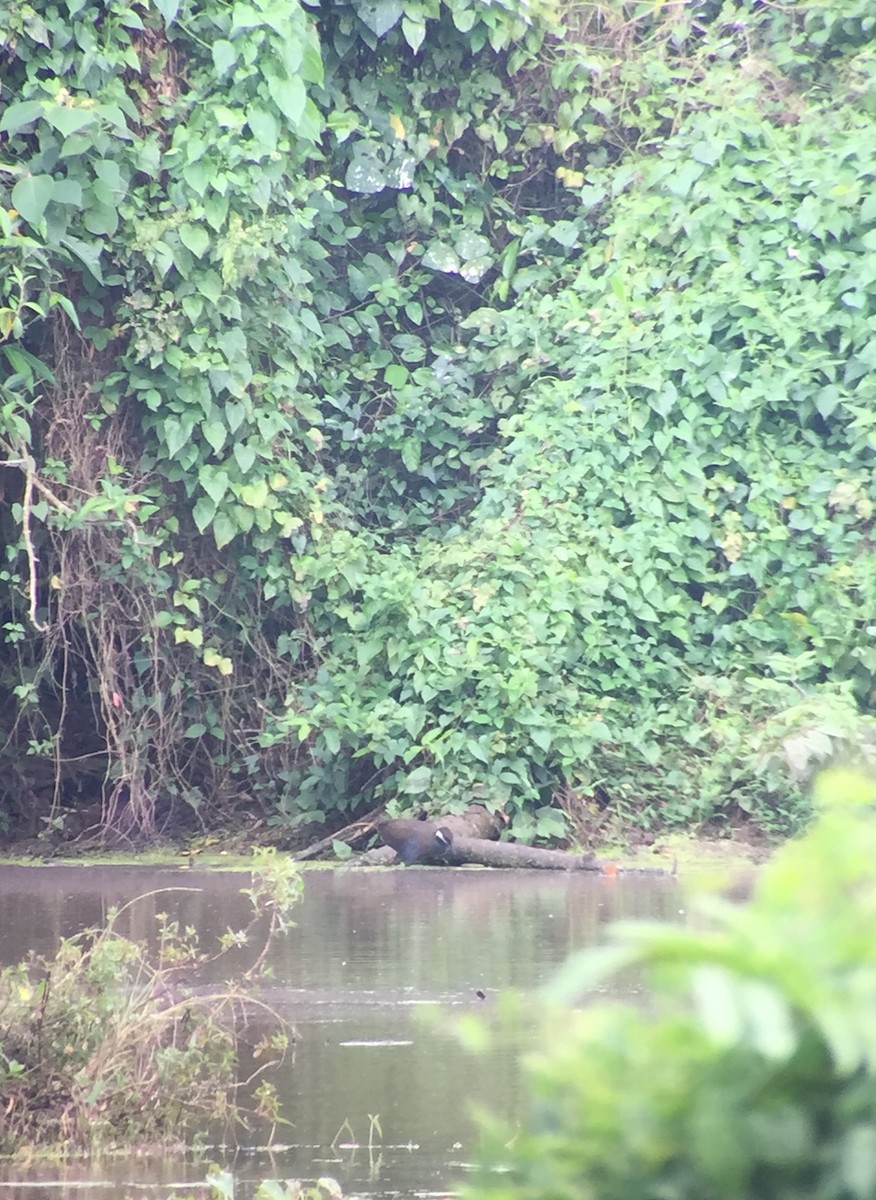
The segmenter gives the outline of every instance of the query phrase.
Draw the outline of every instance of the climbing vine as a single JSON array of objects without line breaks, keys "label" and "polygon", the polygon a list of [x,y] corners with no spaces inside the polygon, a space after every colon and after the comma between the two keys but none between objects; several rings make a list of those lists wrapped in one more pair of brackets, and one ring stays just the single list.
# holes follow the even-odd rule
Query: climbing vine
[{"label": "climbing vine", "polygon": [[806,813],[801,789],[817,762],[862,743],[873,704],[872,375],[874,32],[866,3],[770,7],[751,2],[558,6],[514,0],[391,0],[296,4],[283,0],[150,0],[108,9],[96,0],[12,4],[0,18],[0,357],[0,480],[6,500],[0,606],[8,643],[0,667],[13,700],[0,725],[9,781],[0,816],[8,828],[83,827],[130,836],[250,814],[287,831],[361,804],[504,805],[520,837],[590,831],[606,812],[641,825],[751,815],[769,829],[791,828]]}]

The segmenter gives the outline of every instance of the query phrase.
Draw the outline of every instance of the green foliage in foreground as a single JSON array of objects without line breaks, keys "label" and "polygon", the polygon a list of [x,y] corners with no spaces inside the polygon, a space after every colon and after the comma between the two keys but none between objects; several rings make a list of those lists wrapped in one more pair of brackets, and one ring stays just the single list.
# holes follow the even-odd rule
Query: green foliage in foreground
[{"label": "green foliage in foreground", "polygon": [[770,832],[787,832],[807,819],[806,781],[824,760],[871,746],[876,693],[874,512],[876,253],[876,34],[869,0],[548,3],[451,1],[146,0],[105,11],[103,0],[35,0],[0,11],[0,486],[12,503],[1,511],[0,679],[14,699],[0,726],[0,824],[64,826],[84,786],[94,826],[151,834],[168,814],[208,822],[244,808],[288,830],[379,801],[457,809],[475,798],[506,809],[517,837],[538,838],[570,826],[585,839],[605,810],[642,825],[751,817]]},{"label": "green foliage in foreground", "polygon": [[575,1010],[553,1006],[546,1026],[543,1051],[529,1062],[534,1105],[521,1135],[494,1133],[489,1165],[508,1167],[507,1173],[487,1174],[467,1194],[471,1200],[737,1200],[784,1196],[862,1200],[876,1194],[876,855],[876,785],[846,773],[833,773],[820,788],[829,801],[810,833],[783,849],[760,877],[752,902],[742,909],[712,900],[689,927],[619,926],[607,946],[571,961],[553,987],[553,1001],[573,1002],[618,970],[631,971],[644,985],[643,1008],[616,1003]]},{"label": "green foliage in foreground", "polygon": [[[194,931],[159,913],[153,940],[137,942],[119,932],[120,916],[138,900],[110,912],[106,924],[63,939],[53,958],[35,955],[0,972],[0,1154],[129,1151],[143,1146],[181,1146],[206,1133],[211,1124],[228,1128],[243,1119],[247,1104],[267,1120],[277,1120],[276,1089],[264,1080],[248,1095],[245,1081],[238,1080],[238,1043],[245,1035],[248,1015],[260,1009],[255,984],[271,942],[287,927],[301,888],[301,879],[290,862],[263,851],[255,857],[252,886],[247,892],[254,906],[250,928],[227,932],[213,950],[202,947]],[[260,941],[250,947],[250,967],[211,992],[193,986],[198,972],[229,951],[250,945],[249,935],[258,926]],[[252,1049],[261,1066],[282,1060],[287,1038],[281,1019],[271,1012],[273,1032]]]}]

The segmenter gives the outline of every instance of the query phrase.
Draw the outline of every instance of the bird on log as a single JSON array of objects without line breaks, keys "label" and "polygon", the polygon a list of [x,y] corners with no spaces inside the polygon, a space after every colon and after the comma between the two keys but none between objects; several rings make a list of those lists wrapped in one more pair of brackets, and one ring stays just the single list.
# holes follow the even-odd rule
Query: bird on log
[{"label": "bird on log", "polygon": [[413,819],[398,818],[383,821],[377,824],[376,831],[382,842],[397,852],[397,860],[406,865],[443,858],[453,846],[453,835],[450,829],[432,822]]}]

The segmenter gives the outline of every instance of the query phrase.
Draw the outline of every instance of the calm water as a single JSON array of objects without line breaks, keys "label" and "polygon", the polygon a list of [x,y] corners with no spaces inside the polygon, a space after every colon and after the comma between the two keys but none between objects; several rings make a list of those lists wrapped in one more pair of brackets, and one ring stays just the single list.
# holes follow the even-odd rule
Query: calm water
[{"label": "calm water", "polygon": [[[275,949],[268,1000],[297,1027],[297,1043],[275,1079],[291,1128],[280,1134],[284,1148],[267,1154],[254,1133],[236,1151],[215,1149],[209,1157],[234,1173],[238,1197],[248,1197],[260,1179],[331,1175],[340,1181],[346,1194],[380,1197],[445,1195],[470,1164],[477,1142],[471,1108],[480,1104],[511,1118],[524,1111],[516,1062],[520,1048],[498,1043],[486,1058],[471,1059],[436,1023],[420,1020],[424,1007],[450,1017],[471,1010],[489,1017],[493,1001],[505,989],[529,991],[546,982],[569,953],[600,941],[607,923],[622,916],[678,920],[683,901],[675,880],[633,876],[614,880],[583,874],[432,869],[309,872],[295,928]],[[152,935],[157,912],[171,912],[206,938],[246,924],[250,907],[239,891],[249,883],[246,874],[151,868],[0,866],[0,963],[18,960],[31,949],[50,954],[60,938],[103,920],[109,907],[162,888],[197,889],[146,896],[126,911],[120,931],[138,938]],[[139,1160],[91,1166],[82,1163],[24,1168],[0,1162],[0,1200],[93,1200],[126,1196],[158,1200],[204,1179],[205,1165],[177,1160]],[[381,1122],[368,1147],[372,1116]]]}]

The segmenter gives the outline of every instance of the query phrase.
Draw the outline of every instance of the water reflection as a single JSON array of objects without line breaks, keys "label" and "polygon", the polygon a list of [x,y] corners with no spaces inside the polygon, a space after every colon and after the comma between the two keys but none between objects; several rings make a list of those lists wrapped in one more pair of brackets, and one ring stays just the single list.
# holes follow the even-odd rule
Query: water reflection
[{"label": "water reflection", "polygon": [[[521,1111],[515,1050],[505,1042],[474,1063],[438,1026],[417,1019],[424,1004],[448,1014],[470,1008],[488,1012],[492,999],[507,989],[530,990],[545,982],[570,953],[599,941],[608,922],[627,916],[677,920],[681,901],[675,880],[633,876],[610,880],[592,875],[437,869],[308,873],[296,927],[274,952],[265,1000],[295,1023],[299,1039],[276,1080],[290,1128],[279,1133],[287,1147],[270,1155],[260,1148],[257,1130],[237,1152],[215,1150],[210,1156],[233,1166],[239,1196],[251,1193],[250,1185],[264,1177],[335,1175],[348,1194],[409,1195],[446,1190],[459,1175],[476,1144],[471,1104],[513,1116]],[[239,892],[249,881],[242,873],[145,868],[0,867],[0,962],[16,960],[32,949],[51,955],[59,938],[105,920],[108,909],[142,896],[119,917],[119,931],[137,938],[153,939],[158,913],[170,913],[209,940],[248,922],[249,904]],[[78,1198],[171,1193],[172,1185],[204,1178],[202,1165],[164,1159],[127,1164],[18,1167],[0,1163],[0,1200],[39,1200],[74,1192]],[[228,976],[228,958],[215,963],[202,981],[206,985]]]}]

